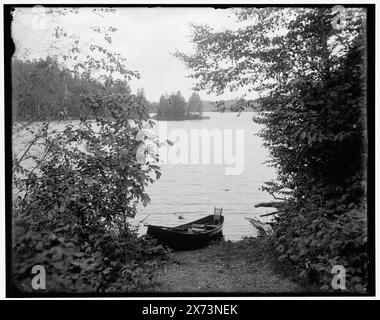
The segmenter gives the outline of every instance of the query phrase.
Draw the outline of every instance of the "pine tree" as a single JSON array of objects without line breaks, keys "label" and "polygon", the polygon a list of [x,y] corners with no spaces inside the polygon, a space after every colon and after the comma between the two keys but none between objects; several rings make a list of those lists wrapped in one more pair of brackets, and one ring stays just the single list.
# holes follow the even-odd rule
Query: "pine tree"
[{"label": "pine tree", "polygon": [[203,111],[203,105],[201,100],[198,94],[194,92],[191,96],[189,100],[188,105],[187,111],[188,115],[193,115],[196,113],[198,113],[198,115],[201,115]]}]

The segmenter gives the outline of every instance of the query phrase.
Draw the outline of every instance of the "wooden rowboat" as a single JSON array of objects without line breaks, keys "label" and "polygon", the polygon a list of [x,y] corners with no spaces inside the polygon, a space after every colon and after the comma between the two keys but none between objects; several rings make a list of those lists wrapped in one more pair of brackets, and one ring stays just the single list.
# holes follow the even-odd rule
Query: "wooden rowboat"
[{"label": "wooden rowboat", "polygon": [[174,227],[168,227],[152,225],[148,225],[147,234],[155,238],[163,244],[175,249],[189,249],[198,248],[207,245],[210,240],[216,239],[222,235],[222,230],[224,221],[224,217],[221,215],[222,209],[218,209],[214,208],[214,215],[209,215],[198,220]]}]

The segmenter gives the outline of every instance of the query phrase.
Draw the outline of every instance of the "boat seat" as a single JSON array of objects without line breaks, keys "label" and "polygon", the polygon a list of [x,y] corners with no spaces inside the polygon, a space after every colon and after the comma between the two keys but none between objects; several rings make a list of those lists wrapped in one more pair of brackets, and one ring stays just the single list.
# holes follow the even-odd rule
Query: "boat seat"
[{"label": "boat seat", "polygon": [[203,228],[206,226],[203,224],[192,224],[191,226],[194,228]]},{"label": "boat seat", "polygon": [[218,226],[217,224],[192,224],[191,227],[194,228],[202,229],[207,228],[214,228]]}]

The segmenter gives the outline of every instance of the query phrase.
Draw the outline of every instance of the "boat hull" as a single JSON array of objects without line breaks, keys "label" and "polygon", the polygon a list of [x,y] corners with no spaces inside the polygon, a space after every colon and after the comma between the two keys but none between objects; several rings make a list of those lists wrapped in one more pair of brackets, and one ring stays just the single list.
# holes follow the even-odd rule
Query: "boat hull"
[{"label": "boat hull", "polygon": [[206,230],[202,232],[195,233],[191,233],[183,231],[195,224],[213,224],[214,215],[210,215],[201,219],[175,227],[171,228],[159,226],[149,225],[148,226],[147,234],[155,238],[161,243],[170,247],[174,249],[180,249],[184,250],[197,248],[205,246],[212,240],[222,237],[222,230],[225,217],[221,216],[220,222],[213,227]]}]

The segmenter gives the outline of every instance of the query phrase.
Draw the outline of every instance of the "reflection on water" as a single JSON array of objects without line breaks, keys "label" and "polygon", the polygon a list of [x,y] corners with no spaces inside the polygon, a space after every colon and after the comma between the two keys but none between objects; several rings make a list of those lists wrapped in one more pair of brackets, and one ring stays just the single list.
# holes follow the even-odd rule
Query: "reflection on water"
[{"label": "reflection on water", "polygon": [[[263,183],[272,179],[275,175],[274,169],[264,164],[268,159],[268,151],[263,147],[261,138],[255,135],[260,130],[260,126],[251,121],[254,113],[246,112],[237,117],[236,113],[204,113],[211,117],[208,120],[170,121],[166,123],[169,134],[172,129],[183,129],[190,136],[191,129],[208,129],[231,130],[234,134],[237,129],[244,130],[244,165],[242,173],[238,175],[226,175],[225,169],[232,165],[213,164],[214,149],[211,153],[211,164],[199,164],[175,165],[170,163],[162,165],[162,176],[157,182],[147,188],[147,192],[151,198],[151,203],[146,207],[140,207],[136,220],[140,220],[150,215],[144,222],[158,225],[173,226],[192,221],[213,213],[213,207],[223,207],[223,213],[225,217],[224,232],[225,238],[231,240],[238,240],[245,236],[255,235],[253,227],[246,221],[244,217],[251,217],[270,212],[270,208],[254,208],[255,203],[272,200],[268,194],[259,190]],[[25,147],[21,138],[16,136],[12,151],[16,154]],[[236,135],[232,137],[232,154],[236,155]],[[58,123],[53,127],[58,131],[63,129],[66,123]],[[27,167],[32,164],[30,159],[23,162]],[[190,149],[189,156],[198,151]],[[30,152],[39,153],[38,147]],[[154,130],[158,133],[157,124]],[[139,232],[145,232],[144,227]]]},{"label": "reflection on water", "polygon": [[[141,220],[147,215],[151,215],[144,222],[151,224],[174,226],[198,219],[213,212],[213,207],[223,207],[223,213],[225,217],[224,230],[225,239],[238,240],[245,236],[256,235],[253,228],[244,218],[270,212],[271,208],[254,208],[255,203],[272,200],[271,196],[259,189],[265,181],[271,180],[275,175],[274,169],[263,163],[268,160],[268,151],[263,147],[261,138],[255,135],[262,128],[252,121],[253,112],[242,113],[239,118],[235,113],[206,113],[211,120],[167,121],[167,127],[168,131],[179,128],[185,130],[190,137],[190,129],[232,129],[234,133],[238,129],[244,129],[244,169],[241,175],[225,175],[225,169],[228,165],[219,164],[213,165],[213,150],[211,154],[211,164],[199,165],[190,164],[186,165],[175,165],[170,163],[162,165],[162,176],[157,182],[148,187],[147,191],[151,198],[151,203],[146,207],[141,207],[136,219]],[[236,150],[235,135],[232,140],[233,154]],[[159,132],[156,125],[155,130]]]}]

